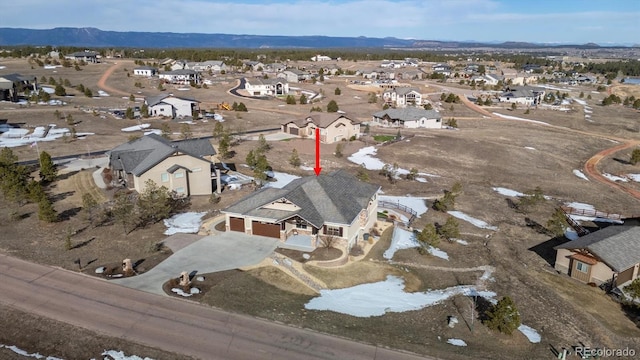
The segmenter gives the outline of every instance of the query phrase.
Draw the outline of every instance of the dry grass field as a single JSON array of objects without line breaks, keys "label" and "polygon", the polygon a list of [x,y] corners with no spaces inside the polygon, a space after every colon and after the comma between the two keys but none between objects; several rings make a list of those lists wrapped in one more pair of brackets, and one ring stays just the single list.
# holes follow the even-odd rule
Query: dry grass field
[{"label": "dry grass field", "polygon": [[[456,209],[498,227],[497,231],[484,230],[460,220],[461,236],[469,245],[443,242],[438,246],[449,254],[449,261],[419,254],[414,248],[397,252],[394,261],[429,266],[463,268],[490,265],[497,269],[487,289],[514,298],[524,323],[540,331],[543,341],[533,345],[519,333],[509,336],[493,333],[477,321],[470,323],[471,301],[461,295],[421,310],[360,319],[328,311],[305,311],[304,304],[312,297],[307,288],[293,282],[287,274],[271,267],[206,275],[208,289],[199,300],[213,306],[367,342],[450,359],[474,359],[551,358],[550,345],[559,348],[583,343],[611,348],[630,346],[640,352],[640,330],[618,305],[600,291],[554,273],[549,249],[563,239],[552,239],[526,226],[525,216],[544,225],[555,207],[563,202],[576,201],[594,205],[598,210],[629,215],[640,215],[640,201],[598,182],[580,179],[572,173],[594,154],[627,139],[639,140],[638,112],[618,106],[603,107],[596,104],[607,94],[593,94],[591,121],[586,120],[583,106],[573,102],[571,111],[531,110],[529,114],[498,105],[485,108],[489,111],[545,122],[552,127],[523,121],[484,118],[461,104],[442,106],[443,119],[458,118],[458,130],[401,130],[408,140],[378,147],[377,157],[388,163],[434,175],[425,183],[402,180],[392,184],[376,171],[367,171],[372,183],[380,184],[386,194],[428,197],[428,205],[456,182],[463,183],[463,192],[456,201]],[[161,223],[125,235],[117,224],[90,228],[80,211],[82,191],[99,191],[87,184],[89,170],[66,174],[49,189],[57,212],[69,215],[56,224],[43,224],[37,220],[37,208],[33,203],[17,209],[23,218],[13,222],[6,211],[0,212],[0,251],[36,262],[77,269],[73,261],[79,258],[88,273],[96,266],[117,263],[127,257],[152,263],[169,254],[155,251],[152,245],[163,238]],[[369,89],[358,90],[339,79],[329,79],[323,85],[300,84],[300,88],[324,92],[326,99],[314,105],[286,105],[283,100],[260,100],[234,97],[227,91],[235,85],[235,78],[215,79],[209,89],[165,90],[202,101],[202,108],[209,109],[221,102],[245,102],[249,113],[222,111],[225,126],[236,131],[271,128],[309,113],[310,106],[325,106],[333,98],[350,117],[366,122],[382,105],[366,103]],[[77,131],[96,133],[82,141],[41,143],[40,148],[55,156],[107,150],[127,140],[131,134],[119,129],[137,124],[137,120],[123,120],[93,115],[93,110],[141,105],[116,95],[91,99],[77,93],[64,107],[38,106],[19,108],[14,104],[0,103],[0,117],[32,127],[54,123],[67,128],[65,121],[54,119],[54,110],[74,115]],[[450,272],[415,266],[390,265],[381,256],[390,243],[390,233],[386,231],[365,260],[332,271],[305,265],[306,270],[335,289],[384,279],[387,274],[403,275],[408,290],[421,291],[477,282],[480,272]],[[128,95],[158,95],[157,82],[126,76],[134,66],[132,61],[84,66],[82,71],[32,69],[22,60],[2,60],[7,72],[68,78],[73,85],[82,83],[96,92],[98,79],[110,66],[117,66],[105,84]],[[314,145],[312,140],[294,139],[274,142],[267,156],[274,169],[302,176],[313,173],[292,167],[286,160],[296,148],[303,162],[313,167]],[[551,199],[523,214],[515,212],[492,187],[503,187],[524,192],[539,186]],[[355,174],[359,167],[346,158],[363,146],[376,143],[369,137],[344,144],[343,157],[334,157],[335,145],[322,145],[323,172],[343,168]],[[28,326],[17,325],[11,333],[0,332],[0,340],[44,353],[52,347],[39,348],[32,342]],[[630,150],[602,160],[599,170],[613,174],[640,173],[640,168],[621,161],[629,158]],[[192,211],[222,209],[250,190],[223,192],[222,203],[211,206],[205,198],[192,198]],[[243,141],[233,148],[236,154],[229,161],[240,165],[257,142]],[[446,220],[446,215],[430,210],[414,223],[415,228]],[[422,81],[414,83],[436,103],[442,85]],[[195,136],[211,135],[214,123],[200,121],[190,126]],[[178,140],[181,123],[158,119],[139,119],[155,128],[167,121]],[[21,160],[36,159],[35,148],[13,148]],[[73,250],[64,249],[64,239],[69,229],[76,231]],[[84,357],[87,352],[73,352],[73,341],[63,347],[70,358]],[[446,343],[446,338],[462,338],[469,346],[457,348]],[[453,329],[447,327],[446,318],[452,314],[462,321]],[[371,134],[396,134],[396,130],[371,128]],[[570,90],[573,97],[592,88]],[[145,350],[143,355],[167,358]],[[144,84],[142,89],[133,86],[138,80]],[[336,87],[340,87],[342,95],[333,95]],[[478,312],[486,305],[479,303]]]}]

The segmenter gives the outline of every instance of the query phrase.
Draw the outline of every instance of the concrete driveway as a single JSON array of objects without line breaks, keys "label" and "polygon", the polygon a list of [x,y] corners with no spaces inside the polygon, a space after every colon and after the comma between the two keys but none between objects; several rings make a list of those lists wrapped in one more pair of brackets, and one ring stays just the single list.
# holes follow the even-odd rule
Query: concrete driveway
[{"label": "concrete driveway", "polygon": [[166,295],[162,289],[162,285],[171,278],[177,278],[183,270],[190,273],[195,271],[199,274],[230,270],[252,265],[259,263],[276,249],[279,240],[260,236],[250,236],[236,232],[227,232],[206,236],[177,251],[164,261],[145,273],[134,277],[110,280],[110,282],[152,293]]}]

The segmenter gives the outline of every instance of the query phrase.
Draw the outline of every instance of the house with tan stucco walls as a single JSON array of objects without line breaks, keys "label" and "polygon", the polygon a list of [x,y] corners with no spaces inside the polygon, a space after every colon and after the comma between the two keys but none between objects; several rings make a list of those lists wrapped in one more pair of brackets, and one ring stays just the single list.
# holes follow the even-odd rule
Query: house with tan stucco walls
[{"label": "house with tan stucco walls", "polygon": [[584,283],[594,283],[598,285],[608,283],[616,287],[623,287],[638,277],[640,266],[640,226],[613,225],[554,247],[557,252],[554,268],[558,271]]},{"label": "house with tan stucco walls", "polygon": [[140,193],[144,192],[147,180],[153,180],[157,186],[164,186],[170,191],[174,191],[180,195],[210,195],[212,191],[212,171],[213,157],[216,153],[209,140],[203,139],[192,139],[177,141],[171,141],[155,134],[149,134],[116,147],[108,152],[109,160],[109,167],[113,173],[113,178],[116,183],[127,188],[133,189]]},{"label": "house with tan stucco walls", "polygon": [[266,187],[245,197],[221,212],[225,214],[226,230],[279,239],[283,244],[290,243],[310,251],[324,244],[329,237],[332,244],[349,249],[367,239],[370,229],[374,226],[377,216],[379,186],[362,182],[343,170],[327,174],[296,179],[282,188]]},{"label": "house with tan stucco walls", "polygon": [[360,122],[352,120],[344,114],[338,113],[316,113],[318,114],[309,115],[303,119],[289,121],[281,125],[281,132],[302,137],[315,139],[316,128],[320,128],[320,139],[322,143],[329,144],[344,140],[348,140],[353,137],[358,138],[360,134]]}]

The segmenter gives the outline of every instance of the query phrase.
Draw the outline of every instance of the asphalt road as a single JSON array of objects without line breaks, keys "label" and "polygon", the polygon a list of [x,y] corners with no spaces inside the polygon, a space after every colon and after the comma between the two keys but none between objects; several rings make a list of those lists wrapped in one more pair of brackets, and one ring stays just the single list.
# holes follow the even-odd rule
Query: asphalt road
[{"label": "asphalt road", "polygon": [[111,336],[169,351],[204,359],[321,359],[394,360],[425,359],[415,355],[390,350],[244,316],[221,311],[188,301],[155,295],[116,285],[100,279],[66,270],[31,263],[4,255],[0,255],[0,304],[37,315],[53,319]]}]

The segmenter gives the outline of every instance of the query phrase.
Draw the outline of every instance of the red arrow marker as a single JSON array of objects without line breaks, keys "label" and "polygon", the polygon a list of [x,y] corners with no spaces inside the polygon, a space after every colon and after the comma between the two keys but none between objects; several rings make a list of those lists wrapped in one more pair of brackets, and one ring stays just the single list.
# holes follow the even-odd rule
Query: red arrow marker
[{"label": "red arrow marker", "polygon": [[314,171],[317,177],[323,169],[320,166],[320,129],[316,128],[315,136],[316,144],[316,149],[315,164]]}]

